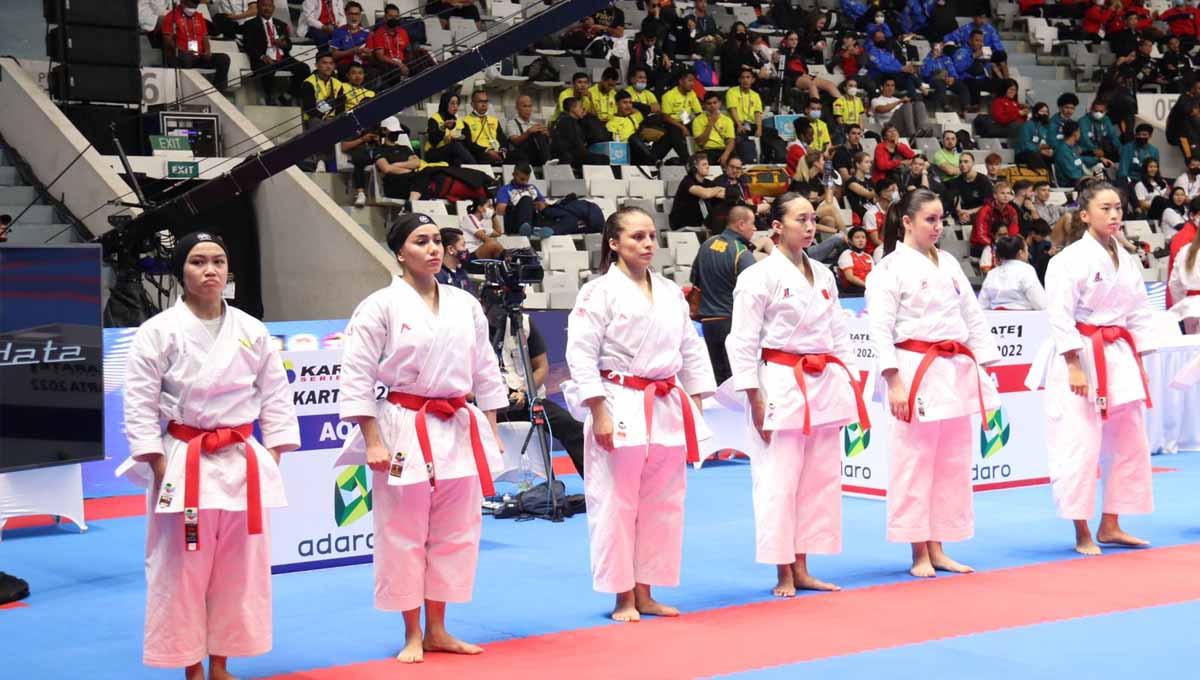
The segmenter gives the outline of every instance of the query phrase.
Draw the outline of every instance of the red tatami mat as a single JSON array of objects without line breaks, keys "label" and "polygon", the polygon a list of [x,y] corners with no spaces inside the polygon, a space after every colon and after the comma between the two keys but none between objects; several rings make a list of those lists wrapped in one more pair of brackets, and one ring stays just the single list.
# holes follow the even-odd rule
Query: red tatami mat
[{"label": "red tatami mat", "polygon": [[[86,522],[143,515],[146,508],[146,499],[144,495],[129,495],[89,499],[85,501],[84,513]],[[15,517],[8,520],[5,526],[5,530],[49,525],[53,524],[53,517],[44,515]]]},{"label": "red tatami mat", "polygon": [[1112,550],[1098,558],[1082,558],[963,576],[950,576],[699,612],[673,620],[650,620],[635,624],[612,625],[493,643],[480,658],[430,654],[420,666],[404,667],[390,659],[277,676],[277,680],[378,680],[400,678],[465,678],[497,673],[509,677],[565,677],[573,679],[685,678],[743,671],[1028,625],[1200,599],[1200,544],[1176,547],[1123,552]]}]

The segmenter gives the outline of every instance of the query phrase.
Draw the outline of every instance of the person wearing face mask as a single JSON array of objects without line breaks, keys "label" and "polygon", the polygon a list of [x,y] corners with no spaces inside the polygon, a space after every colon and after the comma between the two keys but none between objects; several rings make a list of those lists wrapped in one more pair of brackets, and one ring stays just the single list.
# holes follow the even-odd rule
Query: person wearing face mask
[{"label": "person wearing face mask", "polygon": [[813,133],[813,140],[809,147],[814,151],[821,151],[832,143],[828,124],[822,118],[822,106],[819,99],[810,100],[806,111],[806,115],[809,120]]},{"label": "person wearing face mask", "polygon": [[871,21],[865,26],[863,31],[865,34],[873,36],[877,32],[881,32],[888,41],[895,39],[895,35],[891,27],[887,22],[885,14],[881,11],[877,11],[873,16]]},{"label": "person wearing face mask", "polygon": [[1131,182],[1136,182],[1141,180],[1147,161],[1159,161],[1159,150],[1149,142],[1153,129],[1149,124],[1140,124],[1136,127],[1134,140],[1122,146],[1120,153],[1120,163],[1117,175]]},{"label": "person wearing face mask", "polygon": [[441,270],[434,276],[440,284],[456,287],[477,298],[476,287],[467,274],[465,266],[472,258],[472,254],[466,244],[463,231],[455,228],[441,228],[440,235],[443,249]]},{"label": "person wearing face mask", "polygon": [[[329,45],[337,65],[339,74],[345,79],[350,65],[356,63],[364,66],[372,62],[372,50],[366,45],[372,33],[363,23],[363,7],[357,2],[352,0],[345,5],[346,23],[334,31],[329,40]],[[370,80],[374,80],[374,72],[368,75]]]},{"label": "person wearing face mask", "polygon": [[745,24],[738,22],[734,25],[721,49],[721,59],[720,82],[725,83],[737,83],[738,76],[743,69],[755,70],[757,60],[749,41],[749,33]]},{"label": "person wearing face mask", "polygon": [[1055,146],[1054,157],[1054,176],[1060,187],[1073,187],[1086,175],[1094,173],[1100,166],[1107,167],[1114,165],[1109,158],[1100,159],[1082,149],[1079,143],[1080,139],[1080,124],[1073,121],[1068,121],[1063,124],[1062,131],[1064,138]]},{"label": "person wearing face mask", "polygon": [[861,126],[865,109],[856,80],[852,78],[848,78],[837,87],[841,95],[833,101],[833,113],[834,119],[840,127],[846,130],[854,126]]},{"label": "person wearing face mask", "polygon": [[438,109],[428,120],[426,146],[423,153],[426,159],[432,162],[449,162],[453,164],[471,164],[475,162],[473,155],[465,145],[466,131],[466,124],[462,117],[458,116],[460,98],[456,92],[446,91],[441,96]]},{"label": "person wearing face mask", "polygon": [[1111,120],[1107,117],[1107,104],[1103,101],[1098,100],[1093,102],[1089,115],[1080,121],[1080,148],[1084,152],[1102,159],[1119,159],[1120,135]]},{"label": "person wearing face mask", "polygon": [[214,54],[211,49],[205,17],[197,12],[198,0],[184,0],[162,19],[164,63],[168,66],[187,69],[196,68],[210,68],[216,71],[213,80],[214,85],[220,92],[226,89],[230,60],[227,54]]},{"label": "person wearing face mask", "polygon": [[[397,118],[390,117],[381,121],[379,131],[368,131],[355,137],[344,140],[340,143],[341,151],[348,156],[352,166],[352,187],[356,193],[354,206],[360,208],[366,206],[366,167],[373,164],[381,140],[386,140],[394,133],[397,139],[401,133],[402,127]],[[400,147],[396,147],[397,153]],[[393,160],[399,161],[398,157]]]},{"label": "person wearing face mask", "polygon": [[933,87],[933,95],[928,101],[936,110],[947,110],[946,95],[948,91],[953,92],[958,102],[958,110],[960,114],[964,111],[965,107],[970,101],[970,93],[965,83],[959,76],[953,58],[943,53],[943,43],[937,42],[932,45],[930,51],[922,63],[920,72],[923,79]]},{"label": "person wearing face mask", "polygon": [[1043,102],[1039,102],[1034,105],[1030,119],[1023,124],[1018,132],[1014,149],[1017,163],[1036,169],[1046,169],[1053,158],[1053,150],[1051,144],[1052,134],[1050,128],[1049,106]]},{"label": "person wearing face mask", "polygon": [[409,76],[412,72],[406,61],[411,42],[408,32],[401,25],[399,7],[389,3],[385,8],[385,20],[372,32],[366,45],[372,52],[376,66],[380,72],[380,87],[395,84],[399,79]]},{"label": "person wearing face mask", "polygon": [[649,77],[646,68],[639,66],[632,68],[629,78],[629,85],[624,89],[631,97],[635,108],[645,117],[662,112],[658,98],[649,87]]},{"label": "person wearing face mask", "polygon": [[919,66],[914,63],[906,63],[894,48],[883,32],[877,30],[872,34],[872,41],[867,50],[869,74],[874,81],[883,83],[888,79],[893,80],[896,87],[905,98],[914,99],[921,90],[920,83],[915,74],[919,73]]},{"label": "person wearing face mask", "polygon": [[498,230],[494,219],[495,213],[494,204],[491,199],[475,200],[470,203],[466,212],[460,219],[460,227],[464,237],[463,250],[473,258],[492,259],[500,256],[504,249],[497,239],[504,234]]},{"label": "person wearing face mask", "polygon": [[1180,175],[1176,180],[1174,186],[1183,189],[1186,193],[1189,200],[1200,196],[1200,157],[1194,157],[1188,160],[1186,173]]}]

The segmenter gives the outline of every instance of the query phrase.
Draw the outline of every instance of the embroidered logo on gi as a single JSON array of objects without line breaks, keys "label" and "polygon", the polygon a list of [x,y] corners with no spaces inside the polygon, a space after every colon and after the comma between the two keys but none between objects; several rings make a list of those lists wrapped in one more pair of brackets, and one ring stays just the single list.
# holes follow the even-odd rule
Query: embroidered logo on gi
[{"label": "embroidered logo on gi", "polygon": [[790,288],[784,288],[782,297],[785,299],[790,297],[791,295]]},{"label": "embroidered logo on gi", "polygon": [[1094,282],[1098,283],[1102,282],[1102,278],[1101,273],[1097,272],[1095,273]]},{"label": "embroidered logo on gi", "polygon": [[397,452],[394,456],[389,471],[389,476],[396,478],[400,478],[403,472],[403,468],[406,456],[403,452]]},{"label": "embroidered logo on gi", "polygon": [[831,299],[831,295],[828,289],[823,289],[822,292],[824,299],[829,300]]},{"label": "embroidered logo on gi", "polygon": [[284,359],[283,364],[289,384],[293,384],[297,378],[297,374],[294,367],[294,363],[290,360]]},{"label": "embroidered logo on gi", "polygon": [[1001,451],[1008,442],[1010,437],[1010,426],[1004,417],[1002,407],[988,412],[984,420],[985,424],[981,429],[980,446],[981,458],[986,459]]},{"label": "embroidered logo on gi", "polygon": [[920,284],[920,288],[923,290],[928,288],[928,281],[923,279]]},{"label": "embroidered logo on gi", "polygon": [[957,295],[961,295],[961,291],[957,279],[952,280],[952,281],[956,294]]},{"label": "embroidered logo on gi", "polygon": [[846,425],[843,429],[843,443],[844,453],[847,458],[853,458],[865,452],[870,445],[871,433],[871,429],[863,429],[860,423],[853,423]]},{"label": "embroidered logo on gi", "polygon": [[406,323],[403,323],[401,327],[399,332],[402,333],[411,330],[410,326]]},{"label": "embroidered logo on gi", "polygon": [[917,407],[918,415],[922,417],[926,415],[924,402],[923,397],[917,396],[915,401]]},{"label": "embroidered logo on gi", "polygon": [[363,465],[347,466],[336,476],[334,494],[334,518],[337,525],[343,527],[354,523],[371,511],[372,503],[372,493],[369,488],[369,482],[366,472],[367,468]]},{"label": "embroidered logo on gi", "polygon": [[622,421],[618,421],[617,426],[618,431],[614,434],[616,438],[625,438],[627,435],[626,428],[626,424]]},{"label": "embroidered logo on gi", "polygon": [[243,337],[244,338],[239,338],[238,342],[245,348],[250,351],[253,347],[251,340]]},{"label": "embroidered logo on gi", "polygon": [[185,508],[184,513],[184,518],[185,522],[190,523],[198,523],[198,509],[194,508]]}]

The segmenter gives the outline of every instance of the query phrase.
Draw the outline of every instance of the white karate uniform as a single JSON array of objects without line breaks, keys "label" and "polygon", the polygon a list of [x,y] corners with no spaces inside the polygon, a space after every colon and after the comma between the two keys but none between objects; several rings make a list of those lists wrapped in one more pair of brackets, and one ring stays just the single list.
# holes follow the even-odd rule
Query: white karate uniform
[{"label": "white karate uniform", "polygon": [[[566,360],[572,376],[562,387],[570,410],[585,426],[585,486],[594,589],[601,592],[624,593],[639,583],[654,586],[678,585],[681,558],[684,499],[686,487],[685,436],[680,395],[675,391],[653,400],[653,433],[646,434],[643,392],[603,379],[601,370],[653,380],[678,379],[679,386],[689,395],[714,393],[715,381],[707,350],[688,314],[688,306],[677,284],[651,273],[653,303],[617,265],[582,288],[569,318]],[[593,397],[604,397],[614,425],[614,449],[610,452],[596,444],[590,410],[583,404]],[[711,436],[699,410],[692,405],[697,436],[700,441]]]},{"label": "white karate uniform", "polygon": [[1019,260],[1007,260],[988,272],[982,284],[978,298],[982,309],[1002,309],[1012,311],[1042,310],[1046,308],[1046,299],[1045,292],[1033,267],[1027,263]]},{"label": "white karate uniform", "polygon": [[1200,320],[1200,294],[1188,296],[1188,291],[1200,291],[1200,256],[1197,257],[1196,266],[1190,269],[1185,266],[1189,252],[1196,246],[1189,244],[1177,252],[1168,286],[1171,299],[1177,302],[1168,310],[1184,323],[1188,333],[1196,333],[1198,324]]},{"label": "white karate uniform", "polygon": [[[286,452],[301,445],[291,390],[280,358],[263,323],[229,305],[215,339],[181,300],[140,326],[129,354],[124,391],[125,427],[131,455],[117,471],[148,487],[147,592],[144,662],[150,666],[181,667],[199,662],[205,655],[248,656],[266,653],[272,646],[270,556],[266,509],[287,505],[279,467],[264,446]],[[248,437],[257,457],[263,510],[263,534],[247,535],[246,459],[240,444],[200,456],[200,549],[185,552],[183,515],[187,443],[163,432],[162,421],[171,421],[203,430],[260,422],[263,445]],[[166,456],[166,469],[160,488],[153,488],[153,473],[144,459],[155,452]]]},{"label": "white karate uniform", "polygon": [[[1091,340],[1076,330],[1077,321],[1096,326],[1120,326],[1128,329],[1142,354],[1158,349],[1139,263],[1121,247],[1115,248],[1120,267],[1115,269],[1109,252],[1088,233],[1051,260],[1046,279],[1051,336],[1034,359],[1026,385],[1035,388],[1045,383],[1045,405],[1048,419],[1047,438],[1050,478],[1059,515],[1067,519],[1087,519],[1094,513],[1097,464],[1104,475],[1103,513],[1151,513],[1153,504],[1150,454],[1141,402],[1145,399],[1142,375],[1129,344],[1122,340],[1104,345],[1108,379],[1108,418],[1103,420],[1095,397],[1098,386]],[[1088,377],[1089,395],[1086,399],[1070,392],[1067,364],[1063,354],[1075,350]]]},{"label": "white karate uniform", "polygon": [[[321,29],[322,25],[320,21],[322,6],[322,0],[304,0],[300,16],[297,21],[296,27],[297,35],[302,37],[307,36],[309,28]],[[328,0],[334,17],[334,27],[340,27],[346,24],[344,8],[345,3],[340,0]],[[366,17],[364,17],[364,25],[368,25]]]},{"label": "white karate uniform", "polygon": [[797,554],[829,554],[841,551],[841,425],[858,420],[854,390],[856,386],[842,367],[831,363],[819,374],[804,374],[811,434],[803,435],[805,401],[791,367],[760,360],[764,347],[794,354],[833,354],[853,371],[855,364],[834,277],[828,268],[809,260],[814,282],[810,285],[801,268],[793,264],[779,248],[740,275],[734,293],[732,330],[726,340],[734,390],[758,389],[765,407],[763,429],[773,432],[770,444],[764,444],[754,429],[750,409],[746,408],[753,489],[757,561],[769,564],[791,564]]},{"label": "white karate uniform", "polygon": [[[508,399],[495,354],[489,343],[488,325],[479,303],[469,294],[453,286],[439,285],[439,308],[436,315],[404,279],[396,277],[391,285],[368,296],[355,311],[345,331],[339,398],[341,419],[365,416],[376,418],[382,441],[394,455],[390,472],[373,472],[375,604],[381,610],[406,611],[420,607],[425,599],[447,602],[469,602],[476,569],[481,527],[481,490],[470,435],[470,416],[462,409],[445,421],[429,413],[426,419],[436,482],[432,489],[416,433],[416,412],[380,399],[377,382],[394,391],[430,398],[451,398],[474,393],[476,403],[465,406],[476,418],[491,474],[501,474],[503,464],[491,426],[483,412],[508,406]],[[366,464],[366,443],[357,429],[347,440],[336,465]]]},{"label": "white karate uniform", "polygon": [[[866,296],[871,338],[876,354],[876,373],[898,368],[898,376],[909,389],[924,354],[896,349],[895,344],[911,339],[932,342],[951,340],[965,344],[973,353],[980,367],[964,355],[934,358],[921,383],[909,422],[892,422],[887,501],[888,520],[887,539],[894,542],[963,541],[973,536],[971,428],[978,426],[979,400],[976,384],[981,384],[985,409],[992,410],[1000,405],[994,382],[981,367],[1001,359],[975,294],[954,256],[939,250],[936,265],[928,256],[900,242],[894,252],[884,258],[867,279]],[[878,388],[886,404],[886,383],[880,378]]]}]

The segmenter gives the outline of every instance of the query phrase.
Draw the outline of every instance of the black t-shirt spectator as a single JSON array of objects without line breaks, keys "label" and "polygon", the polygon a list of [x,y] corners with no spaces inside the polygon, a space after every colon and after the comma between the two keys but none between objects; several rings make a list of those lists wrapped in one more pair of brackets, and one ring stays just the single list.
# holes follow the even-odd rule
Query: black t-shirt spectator
[{"label": "black t-shirt spectator", "polygon": [[1135,30],[1124,29],[1115,33],[1110,36],[1110,43],[1112,52],[1118,57],[1122,57],[1131,54],[1137,50],[1138,43],[1140,36]]},{"label": "black t-shirt spectator", "polygon": [[966,180],[965,175],[961,175],[947,183],[947,189],[958,202],[958,207],[965,210],[972,210],[982,206],[986,200],[992,196],[993,188],[989,179],[981,173],[977,173],[973,182]]},{"label": "black t-shirt spectator", "polygon": [[865,191],[873,191],[868,182],[852,176],[847,183],[845,194],[849,206],[853,213],[863,217],[866,209],[866,203],[870,200],[859,195],[850,189],[851,186],[856,186]]},{"label": "black t-shirt spectator", "polygon": [[700,204],[702,199],[690,193],[690,187],[699,186],[707,188],[714,186],[711,180],[706,179],[698,182],[693,175],[688,175],[681,182],[676,192],[669,218],[670,229],[676,230],[686,227],[696,227],[704,225],[704,217],[701,211]]},{"label": "black t-shirt spectator", "polygon": [[833,167],[837,170],[845,168],[848,172],[853,169],[853,158],[856,153],[864,151],[860,145],[855,148],[848,148],[848,145],[843,145],[835,151],[833,159]]}]

